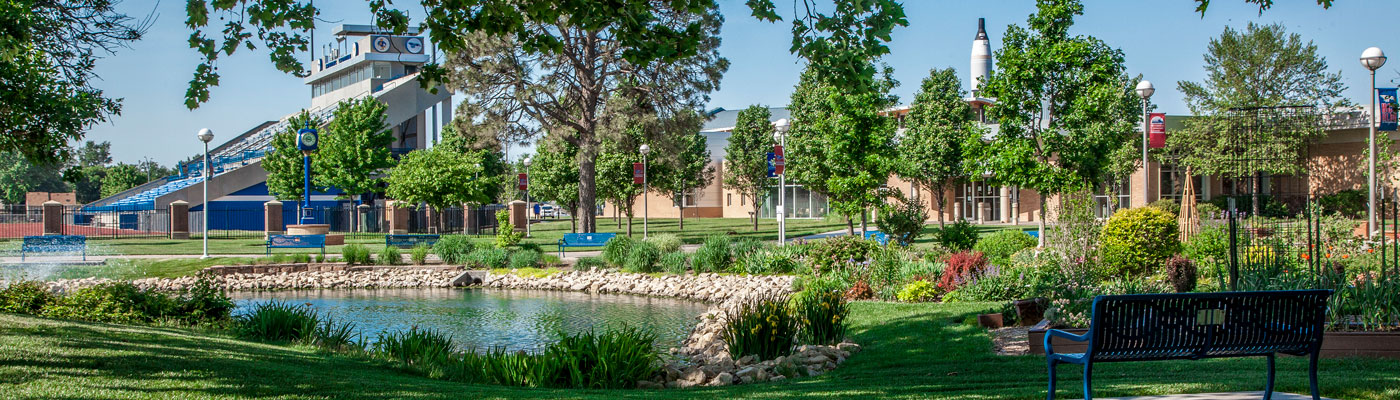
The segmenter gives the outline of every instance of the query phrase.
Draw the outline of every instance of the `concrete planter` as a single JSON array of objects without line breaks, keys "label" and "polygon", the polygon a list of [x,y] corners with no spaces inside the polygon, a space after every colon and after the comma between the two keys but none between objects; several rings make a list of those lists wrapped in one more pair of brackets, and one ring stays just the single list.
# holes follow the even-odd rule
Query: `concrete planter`
[{"label": "concrete planter", "polygon": [[[1328,332],[1324,334],[1321,356],[1330,358],[1339,357],[1356,357],[1354,356],[1400,359],[1400,330],[1390,332]],[[1028,334],[1030,354],[1045,355],[1044,342],[1045,333],[1049,325],[1048,321],[1043,320],[1030,329]],[[1079,343],[1059,338],[1053,338],[1052,343],[1057,353],[1083,353],[1087,347],[1085,343]],[[1074,334],[1084,334],[1088,329],[1061,329]]]}]

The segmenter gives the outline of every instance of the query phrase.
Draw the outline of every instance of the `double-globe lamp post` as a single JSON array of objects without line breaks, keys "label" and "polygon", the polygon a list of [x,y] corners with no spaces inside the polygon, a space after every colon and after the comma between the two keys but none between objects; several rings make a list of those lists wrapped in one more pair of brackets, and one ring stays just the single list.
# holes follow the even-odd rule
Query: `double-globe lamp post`
[{"label": "double-globe lamp post", "polygon": [[209,226],[210,202],[208,196],[208,186],[212,176],[212,168],[209,155],[209,143],[213,140],[214,135],[211,129],[204,128],[198,131],[197,137],[204,145],[204,153],[202,161],[203,167],[203,195],[202,199],[203,207],[203,222],[202,233],[203,251],[201,259],[205,259],[209,258],[208,244],[209,232]]},{"label": "double-globe lamp post", "polygon": [[786,133],[790,127],[790,121],[785,117],[774,122],[775,130],[779,137],[779,144],[778,151],[774,159],[775,163],[782,161],[784,166],[780,168],[775,165],[775,169],[779,178],[779,204],[777,208],[777,217],[779,238],[778,245],[785,246],[785,218],[786,210],[785,203],[786,195],[785,174],[786,170],[785,165],[785,137]]},{"label": "double-globe lamp post", "polygon": [[1152,83],[1147,80],[1142,80],[1136,86],[1135,90],[1142,100],[1143,117],[1142,150],[1141,155],[1143,179],[1143,204],[1147,204],[1151,202],[1150,195],[1150,178],[1148,164],[1148,152],[1149,142],[1150,120],[1148,110],[1148,102],[1151,96],[1155,93],[1155,89]]},{"label": "double-globe lamp post", "polygon": [[522,162],[527,172],[525,174],[525,179],[521,186],[524,188],[524,198],[526,210],[525,211],[526,217],[525,221],[526,233],[526,238],[531,237],[531,221],[530,214],[532,210],[531,205],[531,200],[529,194],[529,175],[528,173],[531,162],[530,156],[524,157]]},{"label": "double-globe lamp post", "polygon": [[[1368,145],[1368,182],[1367,186],[1368,192],[1367,210],[1368,220],[1368,237],[1377,233],[1377,222],[1376,211],[1377,193],[1376,188],[1378,181],[1376,174],[1376,157],[1377,147],[1376,142],[1377,120],[1377,101],[1375,72],[1384,65],[1387,59],[1381,49],[1377,47],[1371,47],[1364,50],[1360,58],[1361,64],[1370,71],[1371,87],[1369,94],[1371,107],[1370,111]],[[1387,134],[1387,143],[1389,138]]]},{"label": "double-globe lamp post", "polygon": [[643,220],[644,224],[643,229],[643,239],[646,240],[648,233],[648,214],[649,214],[647,198],[648,187],[647,158],[650,148],[647,144],[642,144],[639,149],[639,151],[643,158],[642,165],[643,169],[642,173],[643,183],[643,191],[642,195],[644,216]]}]

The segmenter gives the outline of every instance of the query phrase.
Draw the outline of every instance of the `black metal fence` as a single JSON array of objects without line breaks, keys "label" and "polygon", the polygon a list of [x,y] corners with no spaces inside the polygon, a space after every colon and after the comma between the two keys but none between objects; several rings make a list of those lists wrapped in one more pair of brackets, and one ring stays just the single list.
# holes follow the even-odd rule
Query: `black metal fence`
[{"label": "black metal fence", "polygon": [[[77,206],[68,206],[63,208],[60,214],[60,222],[56,227],[59,234],[68,235],[82,235],[91,238],[135,238],[168,237],[170,224],[168,210],[122,210],[86,211]],[[34,207],[15,205],[0,208],[0,239],[11,239],[45,234],[42,207]]]},{"label": "black metal fence", "polygon": [[[423,207],[406,209],[408,233],[421,234],[480,234],[487,233],[494,234],[496,225],[495,211],[504,207],[495,205],[468,209],[458,208],[434,209]],[[350,205],[341,205],[332,207],[315,207],[310,211],[312,223],[327,224],[331,233],[344,235],[349,237],[372,236],[389,233],[389,208],[377,205],[356,206]],[[264,209],[253,209],[216,209],[209,211],[210,238],[261,238],[265,230]],[[190,232],[197,237],[203,230],[203,211],[192,211],[190,215]],[[295,207],[283,211],[283,225],[297,224],[300,213]],[[465,218],[469,212],[475,219]]]}]

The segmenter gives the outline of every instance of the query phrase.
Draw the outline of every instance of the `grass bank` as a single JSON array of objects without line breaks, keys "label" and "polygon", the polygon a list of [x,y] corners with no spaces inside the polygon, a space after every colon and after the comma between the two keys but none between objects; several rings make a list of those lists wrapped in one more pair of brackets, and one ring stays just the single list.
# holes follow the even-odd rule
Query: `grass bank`
[{"label": "grass bank", "polygon": [[[347,398],[681,399],[686,398],[780,399],[803,398],[859,398],[1044,399],[1044,360],[1036,356],[1004,357],[992,355],[990,338],[982,331],[964,322],[976,312],[990,308],[990,304],[908,304],[857,302],[851,309],[852,334],[866,349],[832,373],[817,377],[778,383],[684,390],[547,390],[468,385],[432,380],[378,363],[301,348],[245,342],[188,330],[82,323],[0,314],[0,392],[8,398],[264,398],[287,399]],[[1105,364],[1096,371],[1096,395],[1111,396],[1258,390],[1263,386],[1263,359],[1224,360]],[[1324,396],[1349,399],[1400,399],[1400,361],[1367,359],[1327,359],[1321,363]],[[1279,391],[1306,392],[1306,367],[1302,359],[1287,356],[1279,361]],[[1062,396],[1077,396],[1077,373],[1065,367]]]}]

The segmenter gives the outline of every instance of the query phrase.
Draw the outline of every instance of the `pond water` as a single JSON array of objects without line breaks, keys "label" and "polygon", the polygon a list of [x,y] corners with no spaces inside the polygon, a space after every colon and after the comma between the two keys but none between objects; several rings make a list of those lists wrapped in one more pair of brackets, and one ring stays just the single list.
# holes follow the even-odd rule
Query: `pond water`
[{"label": "pond water", "polygon": [[237,305],[234,315],[245,314],[256,304],[272,300],[309,305],[338,322],[353,322],[369,344],[373,343],[379,333],[410,329],[414,327],[435,329],[450,335],[460,348],[481,350],[500,347],[510,350],[537,351],[558,340],[560,332],[574,333],[631,327],[647,330],[657,335],[657,348],[662,350],[679,345],[696,322],[696,318],[707,309],[707,304],[682,300],[639,296],[532,290],[415,288],[411,289],[336,289],[265,292],[229,292]]}]

